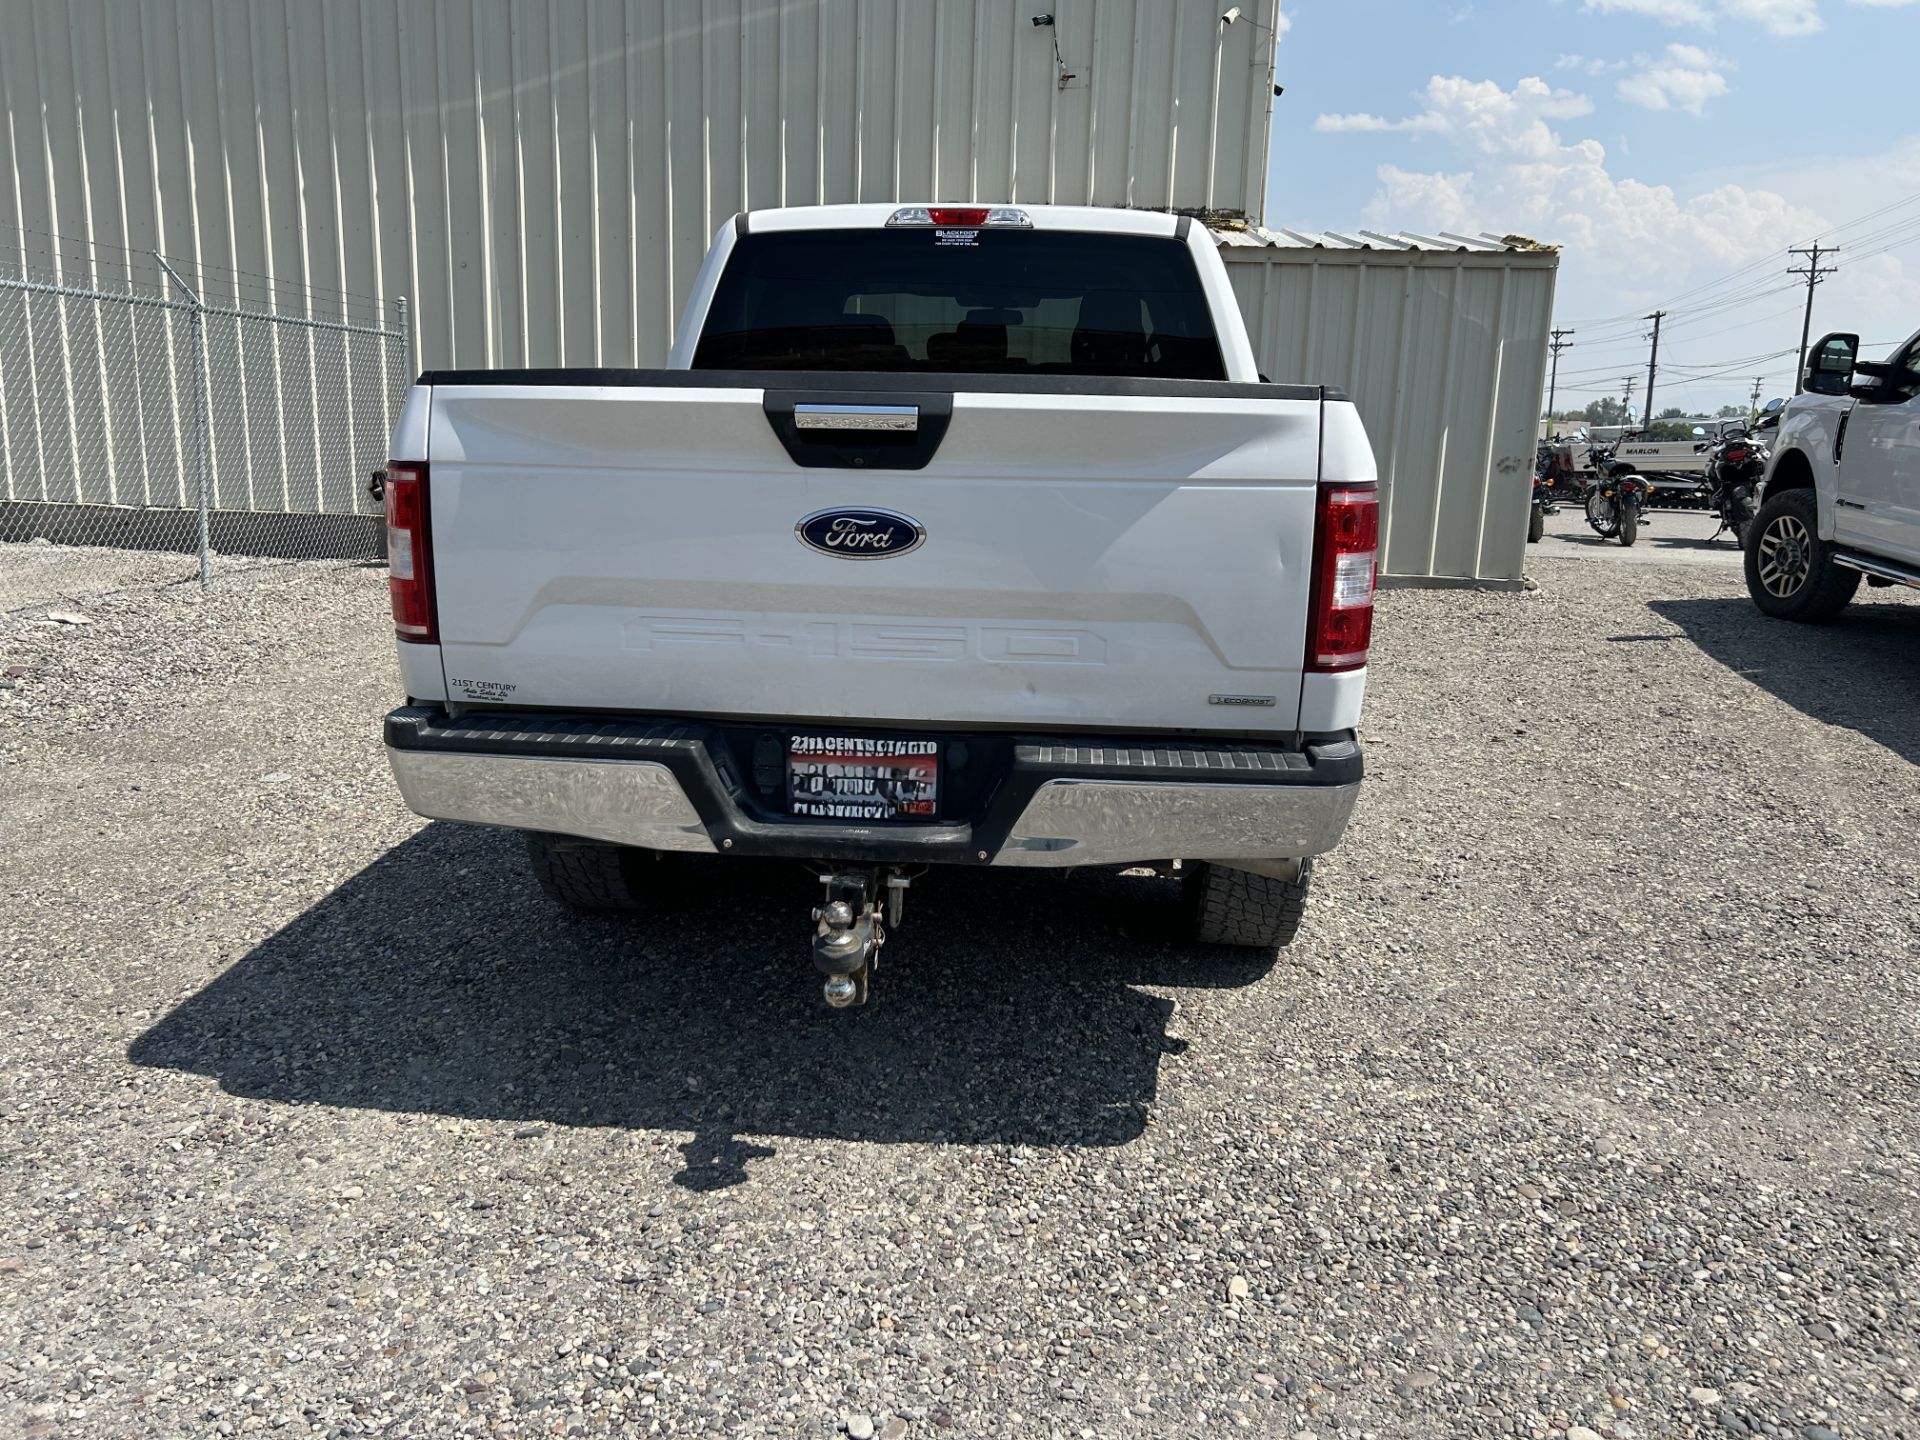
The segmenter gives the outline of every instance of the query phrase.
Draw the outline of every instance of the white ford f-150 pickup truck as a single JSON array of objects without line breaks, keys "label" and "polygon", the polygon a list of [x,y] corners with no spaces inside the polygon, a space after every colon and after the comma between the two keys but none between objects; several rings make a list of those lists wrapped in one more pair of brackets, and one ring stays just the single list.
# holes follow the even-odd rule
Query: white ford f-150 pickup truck
[{"label": "white ford f-150 pickup truck", "polygon": [[1809,350],[1803,382],[1806,390],[1786,404],[1761,494],[1761,507],[1749,531],[1745,562],[1748,589],[1757,606],[1769,616],[1815,622],[1832,618],[1851,601],[1863,577],[1871,586],[1905,585],[1920,589],[1920,334],[1916,334],[1881,362],[1859,361],[1859,336],[1831,333]]},{"label": "white ford f-150 pickup truck", "polygon": [[745,213],[720,231],[697,278],[666,370],[441,371],[421,374],[399,417],[385,484],[393,613],[408,703],[386,719],[386,750],[405,801],[420,815],[525,830],[534,876],[563,903],[643,909],[663,852],[793,858],[812,868],[812,954],[835,1006],[864,1001],[877,948],[900,919],[907,885],[935,867],[1153,866],[1182,876],[1197,941],[1269,947],[1290,941],[1302,918],[1314,858],[1339,840],[1356,799],[1379,524],[1374,461],[1354,406],[1332,389],[1262,380],[1223,265],[1206,230],[1177,216],[1089,208],[852,205]]}]

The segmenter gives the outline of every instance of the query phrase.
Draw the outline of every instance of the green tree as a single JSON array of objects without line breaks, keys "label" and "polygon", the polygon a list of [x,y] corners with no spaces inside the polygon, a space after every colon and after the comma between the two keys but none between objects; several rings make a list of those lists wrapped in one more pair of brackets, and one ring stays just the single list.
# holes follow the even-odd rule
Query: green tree
[{"label": "green tree", "polygon": [[1747,419],[1751,413],[1750,408],[1744,404],[1724,405],[1715,412],[1716,418],[1729,419]]},{"label": "green tree", "polygon": [[1617,426],[1626,424],[1626,407],[1621,400],[1609,396],[1589,403],[1579,415],[1580,419],[1591,426]]}]

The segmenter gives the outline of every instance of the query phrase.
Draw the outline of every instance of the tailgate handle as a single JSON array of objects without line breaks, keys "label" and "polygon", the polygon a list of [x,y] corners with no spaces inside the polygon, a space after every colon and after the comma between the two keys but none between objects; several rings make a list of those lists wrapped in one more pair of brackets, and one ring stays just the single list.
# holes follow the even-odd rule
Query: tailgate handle
[{"label": "tailgate handle", "polygon": [[919,408],[912,405],[796,403],[794,407],[794,421],[796,428],[804,430],[876,431],[913,433],[919,429]]},{"label": "tailgate handle", "polygon": [[794,463],[803,468],[917,470],[926,467],[940,447],[953,416],[953,394],[918,390],[802,387],[767,390],[763,394],[763,410],[772,429]]}]

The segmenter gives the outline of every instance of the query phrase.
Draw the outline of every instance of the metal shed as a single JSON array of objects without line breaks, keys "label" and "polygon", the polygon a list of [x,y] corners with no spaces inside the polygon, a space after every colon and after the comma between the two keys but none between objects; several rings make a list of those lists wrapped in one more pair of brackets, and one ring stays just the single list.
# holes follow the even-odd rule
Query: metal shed
[{"label": "metal shed", "polygon": [[1383,577],[1404,581],[1519,584],[1524,570],[1525,535],[1558,251],[1521,237],[1315,232],[1250,226],[1216,231],[1263,372],[1275,380],[1336,384],[1354,396],[1376,450],[1383,496]]}]

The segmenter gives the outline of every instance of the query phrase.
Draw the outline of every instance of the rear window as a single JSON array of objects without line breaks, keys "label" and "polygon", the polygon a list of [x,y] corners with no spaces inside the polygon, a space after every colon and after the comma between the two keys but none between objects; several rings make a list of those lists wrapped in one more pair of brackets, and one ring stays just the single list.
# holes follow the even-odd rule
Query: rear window
[{"label": "rear window", "polygon": [[696,369],[883,371],[1087,375],[1224,380],[1223,359],[1192,255],[1179,240],[1111,234],[988,229],[901,228],[752,233],[738,240],[720,282],[692,363]]}]

